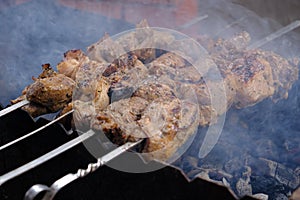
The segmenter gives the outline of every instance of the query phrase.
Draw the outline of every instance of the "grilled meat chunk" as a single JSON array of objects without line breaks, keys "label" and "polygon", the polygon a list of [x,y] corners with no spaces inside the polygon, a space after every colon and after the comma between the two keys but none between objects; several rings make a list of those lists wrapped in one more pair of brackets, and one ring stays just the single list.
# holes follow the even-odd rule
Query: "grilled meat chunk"
[{"label": "grilled meat chunk", "polygon": [[110,63],[114,61],[117,58],[126,53],[122,46],[117,42],[113,41],[107,33],[105,33],[105,35],[97,42],[91,45],[87,48],[87,54],[90,59],[103,63],[103,62]]},{"label": "grilled meat chunk", "polygon": [[172,89],[168,86],[163,84],[157,83],[145,83],[136,90],[133,95],[134,96],[140,97],[149,101],[152,101],[159,98],[166,100],[170,100],[176,97]]},{"label": "grilled meat chunk", "polygon": [[41,74],[36,78],[33,77],[34,83],[28,86],[23,90],[22,95],[16,99],[11,101],[13,104],[26,99],[32,103],[21,108],[26,111],[33,117],[34,117],[51,112],[55,112],[64,107],[67,103],[71,101],[73,88],[74,88],[75,82],[71,79],[63,75],[56,72],[51,68],[50,63],[42,65],[43,70]]},{"label": "grilled meat chunk", "polygon": [[231,89],[236,90],[234,100],[235,107],[242,108],[256,104],[266,98],[270,97],[275,101],[287,97],[288,91],[293,83],[298,79],[298,68],[292,63],[278,55],[272,52],[257,49],[255,50],[245,50],[250,40],[250,36],[247,32],[243,32],[227,40],[220,39],[213,43],[206,44],[207,48],[212,59],[217,65],[223,76],[225,82],[229,83]]},{"label": "grilled meat chunk", "polygon": [[288,96],[288,92],[291,88],[293,83],[298,79],[298,72],[299,70],[297,64],[282,57],[274,52],[257,50],[256,53],[265,59],[269,64],[271,66],[273,79],[274,87],[274,94],[275,95],[271,96],[272,100],[276,102],[277,101],[281,99],[286,99]]},{"label": "grilled meat chunk", "polygon": [[[216,121],[218,116],[224,113],[227,109],[226,105],[222,108],[212,107],[211,96],[208,86],[213,87],[215,91],[219,91],[227,94],[227,106],[229,107],[233,101],[235,94],[235,89],[232,88],[232,84],[230,84],[231,79],[220,80],[216,80],[213,73],[209,74],[205,77],[199,73],[195,67],[188,65],[184,59],[177,55],[173,53],[167,53],[154,60],[149,66],[149,73],[158,77],[160,81],[164,82],[170,86],[174,91],[177,97],[184,99],[195,99],[199,106],[199,125],[204,126],[208,125],[212,122]],[[224,83],[225,89],[223,86]]]},{"label": "grilled meat chunk", "polygon": [[31,102],[30,103],[30,104],[23,106],[22,109],[23,110],[30,114],[30,116],[35,117],[37,117],[41,115],[46,114],[50,112],[47,108],[48,107],[42,106],[42,105]]},{"label": "grilled meat chunk", "polygon": [[148,74],[148,70],[141,61],[137,59],[136,55],[127,55],[127,54],[116,60],[110,65],[106,69],[103,74],[108,80],[110,84],[110,88],[109,92],[111,100],[111,102],[127,97],[130,97],[135,89],[140,83],[144,81]]},{"label": "grilled meat chunk", "polygon": [[26,92],[26,97],[29,101],[37,103],[42,105],[48,108],[51,112],[55,112],[62,108],[66,105],[66,103],[70,102],[72,98],[73,88],[74,90],[75,82],[70,78],[66,77],[66,76],[61,74],[57,74],[56,76],[46,78],[38,79],[29,87],[27,93]]},{"label": "grilled meat chunk", "polygon": [[134,137],[139,138],[145,138],[145,134],[144,134],[139,126],[136,121],[140,118],[141,114],[146,107],[149,103],[148,101],[139,97],[131,97],[133,98],[122,99],[111,104],[105,109],[96,114],[96,118],[92,122],[92,128],[95,130],[99,130],[103,131],[108,138],[113,142],[117,144],[122,144],[128,141],[134,140]]},{"label": "grilled meat chunk", "polygon": [[92,123],[92,128],[96,130],[102,130],[115,144],[122,144],[128,141],[132,141],[141,138],[146,138],[146,144],[142,151],[147,154],[146,158],[153,159],[164,161],[168,160],[175,152],[194,132],[197,126],[197,110],[195,104],[184,104],[182,101],[175,97],[174,92],[166,85],[155,83],[151,83],[140,86],[134,93],[132,97],[113,102],[105,109],[97,114]]},{"label": "grilled meat chunk", "polygon": [[274,85],[272,73],[272,68],[269,62],[267,62],[264,58],[255,52],[246,52],[243,57],[234,60],[228,67],[233,75],[232,77],[236,79],[236,90],[235,105],[237,108],[241,108],[253,105],[268,97],[272,96],[274,93]]},{"label": "grilled meat chunk", "polygon": [[76,78],[76,74],[78,70],[83,64],[88,62],[89,60],[89,58],[80,50],[70,50],[65,53],[64,54],[64,59],[57,65],[57,69],[59,73],[63,74],[73,79],[74,81]]}]

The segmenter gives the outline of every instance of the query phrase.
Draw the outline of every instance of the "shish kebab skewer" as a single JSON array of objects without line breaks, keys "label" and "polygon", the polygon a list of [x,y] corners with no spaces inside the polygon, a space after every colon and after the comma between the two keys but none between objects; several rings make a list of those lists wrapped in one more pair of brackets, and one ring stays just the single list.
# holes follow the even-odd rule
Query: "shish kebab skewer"
[{"label": "shish kebab skewer", "polygon": [[[48,67],[45,67],[45,69],[50,69]],[[158,72],[154,70],[155,73]],[[75,53],[71,51],[71,53]],[[71,80],[70,83],[72,83]],[[51,71],[50,73],[52,73]],[[155,65],[154,66],[155,67]],[[159,69],[159,70],[161,70]],[[46,78],[44,77],[44,78]],[[221,55],[222,56],[222,55]],[[47,71],[47,70],[46,70]],[[49,71],[48,71],[49,72]],[[43,77],[42,77],[43,78]],[[71,84],[72,85],[72,84]],[[31,166],[32,167],[32,166]]]},{"label": "shish kebab skewer", "polygon": [[[37,166],[58,155],[89,138],[95,134],[91,129],[82,135],[74,139],[46,154],[12,171],[5,174],[0,177],[0,185],[4,184],[7,181]],[[24,136],[1,147],[1,150],[10,146],[15,143],[36,133],[45,128],[69,114],[73,113],[74,110],[67,107],[65,113],[56,119],[42,127]],[[128,142],[102,158],[104,162],[114,158],[130,148],[138,144],[143,140],[140,140],[133,143],[132,142]],[[56,77],[57,73],[52,70],[50,66],[47,64],[43,66],[43,72],[38,78],[33,80],[46,79],[50,77],[50,80],[53,80],[53,77]],[[26,103],[24,102],[28,100],[21,100],[26,98],[26,94],[29,87],[24,90],[23,95],[14,102],[20,101]],[[41,108],[37,105],[33,104],[33,112],[35,115],[37,110]],[[78,173],[89,173],[93,171],[85,170],[79,170]],[[69,51],[70,54],[75,53],[75,54],[81,51]],[[44,86],[40,83],[36,86],[41,88]],[[46,98],[46,104],[50,100]],[[72,80],[69,85],[73,86]],[[88,59],[85,55],[84,59]],[[47,83],[48,79],[47,81],[41,80]],[[41,101],[45,100],[45,99],[40,99]],[[98,64],[95,61],[94,64]],[[104,93],[108,93],[105,90]],[[68,98],[71,95],[67,95]],[[30,109],[27,111],[32,111]],[[62,80],[59,80],[58,83]],[[82,174],[79,175],[82,176]]]},{"label": "shish kebab skewer", "polygon": [[[58,65],[58,69],[64,74],[71,78],[66,77],[67,83],[64,79],[66,78],[60,78],[61,74],[57,74],[57,73],[53,71],[49,65],[43,65],[44,70],[42,74],[38,78],[34,84],[31,94],[34,94],[29,97],[38,98],[41,104],[47,105],[55,102],[54,106],[50,107],[51,110],[57,110],[57,108],[61,108],[66,102],[70,101],[71,95],[67,92],[71,93],[73,86],[74,84],[70,78],[75,79],[75,75],[78,69],[83,66],[83,63],[89,62],[89,66],[95,67],[92,65],[97,65],[101,64],[94,61],[90,61],[82,52],[78,51],[70,51],[65,54],[66,60]],[[217,55],[219,54],[218,49],[215,53],[215,49],[211,50],[212,54],[218,54],[213,56],[217,62],[221,61],[228,59],[226,58],[224,59],[222,54],[233,53],[229,51],[235,48],[232,48],[230,43],[239,42],[239,36],[232,39],[234,42],[230,41],[229,45],[225,42],[218,44],[217,42],[216,44],[221,46],[226,49],[221,51],[221,55]],[[40,90],[40,88],[44,88],[44,86],[48,84],[52,85],[54,81],[58,82],[60,87],[57,87],[55,92],[54,90],[54,98],[50,99],[46,97],[41,99],[40,96],[44,96],[43,93],[47,93],[47,91]],[[161,63],[159,62],[164,62],[165,59],[168,60],[171,55],[171,58],[171,59],[180,60],[177,56],[166,54],[155,60],[151,70],[155,73],[163,73],[160,68],[158,72],[155,65]],[[41,107],[36,104],[29,106],[29,111],[33,115],[37,115],[41,112],[45,112],[45,108]],[[209,115],[213,110],[206,106],[202,106],[204,107],[200,107],[200,111]],[[209,124],[209,120],[207,120],[205,114],[200,122],[200,125],[205,125]],[[100,103],[105,105],[100,105],[100,110],[107,105],[107,99],[103,101],[102,97],[95,98],[104,102]],[[55,95],[58,89],[62,94],[67,93],[66,98],[61,99],[57,99],[57,97],[64,97],[64,95]],[[0,150],[5,148],[21,140],[19,139],[14,141],[1,147]],[[255,103],[259,100],[255,99],[253,101],[250,97],[250,100],[246,100],[246,107],[250,103]],[[110,67],[104,71],[103,75],[111,75],[108,73],[112,73]],[[63,90],[65,88],[60,88],[62,84],[60,84],[63,79],[66,82],[62,85],[68,85],[67,89]],[[192,86],[194,86],[197,91],[199,88],[203,88],[203,84],[196,84]],[[201,100],[198,104],[203,104],[203,96],[201,93],[198,98]],[[267,91],[267,95],[260,97],[262,99],[270,95],[272,95],[272,91]],[[16,102],[20,100],[25,99],[25,95],[24,95],[12,102]],[[35,132],[25,135],[22,139],[27,137],[39,131],[33,131]],[[220,65],[222,70],[222,66],[230,63],[222,62],[218,65]],[[64,113],[71,110],[68,106],[65,109]],[[282,59],[276,59],[280,61],[279,62],[283,60],[282,64],[288,64]],[[242,60],[237,62],[237,65],[240,65],[241,62],[245,62]],[[28,94],[28,88],[26,88],[24,94]],[[233,101],[229,96],[228,102]],[[279,31],[279,33],[283,33],[287,31]],[[60,102],[61,104],[56,105],[56,102]],[[198,94],[204,91],[199,90]],[[240,56],[238,51],[236,55]],[[289,25],[288,29],[291,30],[291,28]],[[292,25],[294,29],[296,25]],[[246,60],[248,63],[248,59],[246,56]],[[108,87],[104,86],[108,91]],[[144,55],[140,55],[141,57],[146,56]],[[242,103],[241,107],[245,106]],[[276,56],[271,55],[272,58]],[[278,55],[277,58],[281,58]],[[94,102],[94,105],[98,103]],[[250,54],[250,59],[252,59],[251,56]],[[167,73],[169,72],[167,68]],[[194,71],[190,70],[192,73]],[[50,93],[53,93],[51,90]],[[262,75],[265,76],[265,74]]]},{"label": "shish kebab skewer", "polygon": [[[259,48],[267,43],[297,28],[300,26],[299,20],[296,21],[280,29],[266,37],[262,39],[247,47],[247,49],[250,49]],[[17,109],[27,105],[31,102],[26,99],[22,99],[24,100],[19,101],[16,103],[12,102],[13,104],[13,105],[0,111],[0,117],[5,115]],[[205,16],[200,19],[204,19],[208,17],[207,16]],[[185,27],[187,26],[182,26]]]},{"label": "shish kebab skewer", "polygon": [[[1,117],[17,109],[27,105],[31,102],[26,99],[21,99],[23,100],[17,101],[11,103],[14,104],[4,109],[0,110],[0,117]],[[205,15],[203,16],[199,16],[184,24],[176,28],[179,30],[182,30],[187,28],[197,23],[202,20],[206,19],[209,16]],[[39,115],[39,113],[35,114],[38,115]]]},{"label": "shish kebab skewer", "polygon": [[[30,188],[27,193],[26,195],[27,195],[29,199],[33,199],[37,194],[43,191],[47,191],[47,193],[44,197],[44,199],[52,199],[59,190],[66,185],[65,183],[69,184],[71,180],[72,182],[72,177],[78,177],[78,173],[77,176],[73,176],[76,174],[71,175],[69,174],[60,179],[56,181],[55,182],[50,188],[44,185],[36,185]],[[33,195],[28,195],[30,194],[35,194]]]},{"label": "shish kebab skewer", "polygon": [[72,173],[66,175],[62,177],[56,181],[49,187],[45,185],[42,185],[38,184],[33,186],[26,192],[24,200],[31,200],[35,199],[36,196],[42,192],[46,192],[46,193],[43,198],[43,200],[52,200],[59,191],[60,190],[67,185],[76,180],[80,178],[84,177],[93,172],[110,161],[119,156],[128,150],[134,147],[142,142],[142,140],[140,140],[136,142],[129,142],[123,145],[118,147],[100,158],[97,159],[97,162],[93,163],[90,163],[86,169],[79,169],[76,173],[72,174]]}]

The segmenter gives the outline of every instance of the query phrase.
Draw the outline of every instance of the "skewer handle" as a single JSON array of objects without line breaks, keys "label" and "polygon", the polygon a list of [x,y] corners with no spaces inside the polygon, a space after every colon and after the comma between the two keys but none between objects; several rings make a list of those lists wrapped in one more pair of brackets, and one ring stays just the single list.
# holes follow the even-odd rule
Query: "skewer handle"
[{"label": "skewer handle", "polygon": [[50,188],[44,185],[38,184],[33,186],[27,191],[25,195],[24,200],[33,200],[38,194],[46,191],[45,197],[44,195],[43,200],[51,200],[56,196],[57,192],[70,183],[76,180],[76,179],[84,177],[89,174],[92,173],[102,166],[106,164],[108,162],[122,154],[126,151],[139,144],[143,140],[140,140],[136,142],[129,142],[115,149],[102,157],[97,159],[97,162],[93,163],[90,163],[86,169],[79,169],[76,173],[72,174],[68,174],[59,179],[52,184]]}]

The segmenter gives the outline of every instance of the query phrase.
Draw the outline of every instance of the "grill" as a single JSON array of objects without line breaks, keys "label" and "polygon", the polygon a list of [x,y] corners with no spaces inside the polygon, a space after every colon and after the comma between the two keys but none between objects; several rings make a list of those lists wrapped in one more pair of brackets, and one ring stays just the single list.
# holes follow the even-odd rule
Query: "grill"
[{"label": "grill", "polygon": [[[284,147],[291,150],[285,156],[280,155],[281,145],[269,140],[271,134],[261,138],[250,137],[257,145],[257,155],[253,156],[246,153],[245,158],[252,171],[260,171],[251,177],[253,194],[268,190],[269,199],[287,198],[299,185],[299,172],[300,154],[298,141],[299,137],[299,128],[296,121],[299,114],[294,108],[287,105],[298,105],[298,83],[291,89],[289,99],[274,104],[266,100],[255,106],[247,108],[241,111],[229,110],[220,147],[215,149],[211,155],[201,161],[194,161],[195,150],[191,149],[179,160],[174,163],[173,167],[169,166],[154,172],[142,174],[132,174],[118,171],[105,166],[89,175],[84,177],[84,172],[93,171],[93,165],[87,165],[97,161],[85,148],[80,142],[76,146],[44,163],[19,175],[4,183],[0,189],[1,199],[21,199],[30,187],[39,183],[49,186],[57,180],[67,174],[77,172],[83,176],[66,186],[56,195],[54,199],[95,199],[99,198],[112,199],[163,198],[170,199],[195,198],[218,199],[237,199],[236,190],[231,191],[220,184],[226,184],[224,177],[231,179],[232,174],[227,174],[219,170],[220,163],[225,163],[223,168],[229,167],[235,173],[235,168],[242,164],[237,160],[223,161],[216,155],[229,145],[236,145],[230,151],[240,151],[235,149],[239,144],[225,140],[233,132],[245,132],[245,134],[233,134],[243,141],[248,140],[247,133],[272,131],[272,127],[263,129],[264,123],[283,122],[283,128],[275,132],[288,131],[282,139],[284,140]],[[123,2],[95,1],[87,1],[83,3],[67,0],[61,0],[54,3],[41,3],[37,1],[19,1],[7,3],[0,11],[4,22],[13,14],[21,11],[34,10],[26,20],[30,23],[34,17],[42,21],[36,20],[37,27],[44,27],[43,23],[47,22],[58,23],[40,34],[30,35],[31,31],[25,32],[19,41],[24,41],[41,48],[41,52],[34,52],[26,46],[18,50],[15,46],[16,42],[12,41],[13,45],[3,52],[1,59],[5,68],[3,75],[14,74],[20,75],[20,79],[12,84],[10,78],[1,77],[0,81],[3,93],[0,97],[3,103],[14,97],[29,81],[28,76],[38,73],[35,69],[29,70],[30,74],[18,74],[17,70],[6,66],[19,65],[20,59],[15,59],[11,55],[22,57],[30,55],[37,59],[24,64],[24,71],[29,69],[25,65],[39,65],[45,62],[57,63],[65,51],[72,48],[80,48],[84,49],[106,31],[112,34],[134,27],[132,24],[143,18],[149,17],[150,13],[161,14],[164,20],[158,21],[156,17],[148,19],[151,25],[167,27],[176,29],[195,37],[199,34],[208,34],[216,38],[221,35],[227,37],[242,29],[254,19],[248,19],[254,16],[250,13],[239,19],[233,14],[226,17],[233,18],[225,22],[220,19],[221,30],[213,27],[208,30],[202,28],[217,23],[216,19],[221,17],[214,12],[221,12],[213,7],[205,12],[200,12],[201,5],[209,2],[188,1],[184,3],[160,2],[155,1],[140,3],[133,1]],[[256,34],[253,33],[252,42],[248,48],[264,47],[269,50],[273,50],[287,57],[299,57],[300,38],[297,32],[300,24],[293,12],[292,6],[288,7],[291,12],[288,18],[276,18],[281,7],[271,6],[267,1],[263,8],[269,8],[273,12],[263,13],[255,3],[247,2],[234,2],[248,7],[267,17],[274,18],[268,24],[264,18],[257,27],[271,26]],[[27,138],[0,151],[1,162],[0,171],[2,175],[7,173],[77,138],[79,134],[68,131],[70,127],[57,123],[50,126]],[[6,144],[46,125],[54,119],[54,114],[34,119],[24,111],[17,109],[1,117],[0,124],[1,135],[0,139],[1,145]],[[280,118],[276,120],[265,120],[261,114],[257,115],[263,108],[275,113],[272,118]],[[66,30],[77,30],[67,35],[59,36],[61,30],[55,28],[66,26]],[[210,179],[206,180],[201,172],[203,168],[211,168],[208,174]],[[46,18],[41,17],[44,12],[36,10],[38,6],[45,10],[49,9],[49,14]],[[204,140],[200,130],[193,145],[198,147],[197,141]],[[275,170],[274,175],[269,179],[260,178],[270,171]],[[56,43],[43,46],[44,41],[56,40]],[[240,123],[247,121],[251,122],[237,126],[232,125],[236,120]],[[11,21],[15,24],[20,22],[18,15]],[[80,19],[77,24],[70,23],[74,17]],[[289,1],[288,5],[300,6],[295,1]],[[96,29],[93,23],[103,27],[104,30]],[[68,10],[67,14],[58,15],[61,10]],[[0,45],[6,47],[5,40],[1,38]],[[120,154],[113,161],[126,158]],[[46,55],[46,50],[55,49],[50,54]],[[260,166],[265,168],[263,172],[255,168]],[[230,7],[222,12],[227,13],[232,11]],[[221,5],[229,3],[225,1],[217,1]],[[90,22],[88,28],[84,28],[86,21]],[[71,18],[60,22],[58,18]],[[261,124],[254,128],[246,127],[257,124]],[[247,32],[256,32],[248,27]],[[248,169],[242,169],[245,175]],[[186,177],[194,179],[188,182]],[[44,193],[40,193],[39,198],[43,197]],[[253,199],[251,196],[242,199]],[[3,35],[9,34],[3,30]],[[145,165],[141,159],[140,165]],[[77,169],[87,169],[78,172]],[[287,131],[283,129],[289,127]]]}]

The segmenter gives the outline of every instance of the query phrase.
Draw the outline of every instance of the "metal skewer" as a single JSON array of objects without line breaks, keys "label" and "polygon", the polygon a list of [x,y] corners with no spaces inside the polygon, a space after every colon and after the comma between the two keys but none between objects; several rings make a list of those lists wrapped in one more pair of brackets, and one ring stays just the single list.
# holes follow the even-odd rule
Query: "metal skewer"
[{"label": "metal skewer", "polygon": [[199,16],[191,20],[184,24],[177,27],[176,29],[178,30],[182,30],[187,28],[199,22],[200,21],[201,21],[207,18],[209,16],[207,15],[202,15],[204,16]]},{"label": "metal skewer", "polygon": [[[95,133],[91,130],[82,135],[68,142],[48,153],[20,167],[4,175],[0,176],[0,186],[9,180],[51,159],[73,147],[85,140],[90,139],[88,138],[92,137]],[[81,177],[78,173],[76,174],[69,174],[55,182],[51,187],[51,191],[55,192],[49,192],[49,195],[53,195],[52,199],[57,192],[57,191],[66,185],[78,178],[83,177],[84,172],[86,172],[91,173],[104,164],[102,159],[98,159],[97,163],[89,165],[89,168],[85,170],[81,170],[82,174],[83,173]],[[257,48],[272,40],[277,38],[290,31],[300,26],[300,19],[283,28],[279,30],[265,38],[256,42],[248,47],[248,49]],[[67,115],[73,112],[73,110],[55,120],[36,130],[26,135],[0,147],[0,151],[30,136],[49,126],[62,118]],[[24,100],[7,108],[1,111],[0,112],[0,117],[21,107],[30,103],[28,102],[30,101]],[[207,17],[208,16],[202,16],[195,19],[195,20],[181,26],[182,28],[179,27],[179,29],[183,29],[188,27]],[[122,153],[114,155],[116,156],[110,159],[112,159],[116,157]],[[56,185],[60,186],[57,190]],[[39,187],[40,189],[44,187]],[[88,172],[88,169],[91,171]],[[136,144],[132,145],[135,146]]]},{"label": "metal skewer", "polygon": [[74,112],[74,110],[72,110],[59,117],[54,120],[53,120],[45,125],[25,135],[18,138],[17,139],[10,142],[0,147],[0,151],[12,145],[29,137],[37,133],[51,125],[60,120],[66,116]]},{"label": "metal skewer", "polygon": [[108,153],[102,157],[97,159],[97,162],[93,163],[90,163],[86,169],[79,169],[76,173],[72,174],[72,173],[66,175],[56,181],[49,187],[45,185],[38,184],[33,186],[27,191],[25,195],[24,200],[33,200],[39,193],[43,192],[47,192],[43,198],[43,200],[52,200],[57,193],[57,192],[70,183],[76,180],[76,179],[84,177],[89,174],[93,172],[113,159],[124,153],[126,151],[139,144],[143,140],[140,140],[136,142],[129,142],[119,147]]},{"label": "metal skewer", "polygon": [[0,117],[1,117],[17,109],[29,104],[30,102],[28,100],[24,100],[22,101],[21,101],[15,104],[4,109],[0,111]]},{"label": "metal skewer", "polygon": [[29,170],[34,168],[47,161],[55,157],[86,140],[90,138],[94,135],[95,135],[95,131],[90,130],[85,133],[70,141],[47,153],[40,157],[24,165],[1,176],[0,177],[0,186],[2,185],[9,180],[10,180],[24,173]]},{"label": "metal skewer", "polygon": [[215,34],[214,35],[212,38],[215,38],[225,31],[239,23],[246,19],[247,15],[246,17],[243,17],[227,25]]},{"label": "metal skewer", "polygon": [[249,45],[247,49],[249,50],[253,49],[258,48],[275,39],[297,28],[300,26],[300,20],[297,20],[284,27],[271,34],[264,38],[258,41],[253,43],[254,44]]},{"label": "metal skewer", "polygon": [[[19,102],[0,111],[0,117],[1,117],[17,109],[29,104],[30,102],[28,100],[24,100],[20,102]],[[175,28],[178,30],[182,30],[187,28],[197,23],[202,20],[206,19],[209,16],[207,15],[202,15],[204,16],[199,16],[191,20],[184,24],[177,27]]]}]

